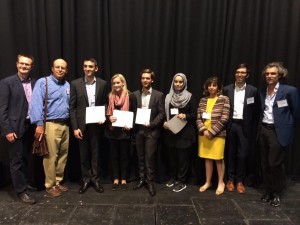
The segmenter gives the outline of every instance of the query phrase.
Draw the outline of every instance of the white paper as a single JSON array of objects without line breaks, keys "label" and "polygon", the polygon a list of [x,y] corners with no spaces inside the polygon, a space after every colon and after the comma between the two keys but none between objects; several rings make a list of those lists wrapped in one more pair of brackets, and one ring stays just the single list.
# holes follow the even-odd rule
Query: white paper
[{"label": "white paper", "polygon": [[105,121],[105,106],[93,106],[91,107],[86,107],[86,116],[85,121],[86,119],[86,124],[93,123],[103,122],[102,123]]},{"label": "white paper", "polygon": [[136,119],[135,118],[135,123],[138,124],[146,125],[150,123],[150,121],[151,109],[145,108],[137,108]]},{"label": "white paper", "polygon": [[128,111],[114,110],[113,112],[113,116],[116,117],[117,120],[113,123],[112,124],[113,127],[123,127],[132,128],[133,124],[133,119],[134,115],[133,112]]},{"label": "white paper", "polygon": [[183,128],[186,124],[187,122],[186,120],[182,120],[180,119],[176,116],[173,117],[173,118],[168,121],[167,120],[167,125],[171,131],[175,134],[176,134],[183,129]]}]

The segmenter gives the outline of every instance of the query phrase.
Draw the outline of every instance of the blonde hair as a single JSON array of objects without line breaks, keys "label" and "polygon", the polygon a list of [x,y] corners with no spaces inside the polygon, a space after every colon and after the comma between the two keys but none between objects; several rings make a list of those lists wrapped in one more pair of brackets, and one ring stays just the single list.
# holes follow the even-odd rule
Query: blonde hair
[{"label": "blonde hair", "polygon": [[123,91],[127,92],[127,93],[129,92],[127,88],[127,85],[125,77],[121,74],[115,74],[111,79],[111,92],[109,94],[109,98],[113,93],[113,80],[116,78],[120,78],[121,82],[124,84]]}]

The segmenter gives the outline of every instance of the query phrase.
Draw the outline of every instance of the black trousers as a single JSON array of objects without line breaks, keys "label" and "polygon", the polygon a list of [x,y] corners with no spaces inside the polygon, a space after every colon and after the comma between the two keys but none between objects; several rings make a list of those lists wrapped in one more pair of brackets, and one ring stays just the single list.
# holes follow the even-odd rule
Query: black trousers
[{"label": "black trousers", "polygon": [[155,179],[155,163],[156,165],[155,158],[155,154],[157,151],[157,145],[158,141],[157,139],[150,136],[145,135],[142,129],[136,134],[136,140],[135,138],[136,144],[137,152],[139,168],[139,175],[140,179],[145,179],[146,177],[146,181],[153,182]]},{"label": "black trousers", "polygon": [[250,142],[248,138],[244,136],[241,122],[234,122],[233,120],[230,131],[227,134],[227,161],[226,159],[227,165],[226,164],[227,174],[227,180],[229,180],[239,182],[244,182],[245,180],[245,160],[248,153],[249,152]]},{"label": "black trousers", "polygon": [[10,171],[11,175],[12,183],[17,194],[20,194],[26,191],[28,184],[34,187],[42,188],[44,184],[44,174],[42,161],[42,157],[38,156],[32,154],[32,146],[34,138],[35,126],[29,124],[29,120],[25,125],[26,126],[26,130],[22,137],[19,137],[12,143],[9,142],[9,155]]},{"label": "black trousers", "polygon": [[80,158],[81,170],[82,178],[83,182],[87,183],[92,182],[94,183],[99,182],[99,161],[100,161],[99,157],[100,145],[99,147],[100,133],[100,128],[98,124],[87,124],[85,130],[83,134],[83,139],[79,140]]},{"label": "black trousers", "polygon": [[125,180],[127,179],[129,163],[129,159],[130,147],[131,141],[129,140],[121,140],[109,139],[110,149],[110,157],[112,169],[112,173],[113,179],[118,179]]},{"label": "black trousers", "polygon": [[286,183],[286,178],[284,168],[284,158],[285,152],[283,147],[279,143],[276,134],[275,129],[269,129],[264,126],[262,126],[261,132],[259,140],[261,153],[261,160],[263,176],[264,184],[266,192],[280,194],[285,187]]},{"label": "black trousers", "polygon": [[191,153],[192,148],[191,147],[187,148],[168,147],[168,152],[169,172],[170,178],[175,180],[183,184],[186,180],[187,174],[189,169]]}]

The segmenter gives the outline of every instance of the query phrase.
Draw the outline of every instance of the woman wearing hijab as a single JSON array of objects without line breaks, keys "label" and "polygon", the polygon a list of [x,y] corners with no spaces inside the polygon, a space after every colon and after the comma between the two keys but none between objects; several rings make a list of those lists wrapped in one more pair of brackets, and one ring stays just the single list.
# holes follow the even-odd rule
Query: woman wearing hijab
[{"label": "woman wearing hijab", "polygon": [[[166,121],[163,126],[165,129],[164,142],[168,149],[169,169],[170,175],[170,179],[166,186],[168,187],[172,187],[174,192],[179,192],[187,188],[185,183],[187,174],[189,168],[190,158],[192,146],[196,140],[196,133],[195,129],[196,111],[197,107],[196,102],[192,94],[187,91],[187,79],[185,75],[181,73],[177,73],[173,78],[169,94],[166,97],[165,101],[165,105]],[[187,122],[185,126],[179,132],[175,134],[169,129],[168,121],[175,116],[178,118]]]},{"label": "woman wearing hijab", "polygon": [[109,95],[109,101],[106,115],[107,115],[109,123],[105,133],[109,141],[110,151],[110,157],[112,169],[113,182],[112,189],[113,191],[117,190],[119,185],[121,185],[121,190],[127,190],[127,183],[126,179],[128,170],[129,162],[129,153],[130,149],[131,137],[132,133],[130,128],[126,127],[113,127],[112,124],[117,121],[117,118],[113,116],[113,111],[118,110],[136,112],[137,102],[135,96],[127,90],[127,86],[125,78],[122,74],[115,74],[111,79],[111,87],[112,89]]},{"label": "woman wearing hijab", "polygon": [[222,85],[218,77],[211,77],[206,80],[204,87],[204,93],[205,97],[201,98],[199,104],[197,112],[197,120],[196,122],[199,134],[199,149],[198,153],[200,158],[205,158],[206,180],[205,184],[200,187],[199,191],[204,192],[212,186],[211,181],[213,170],[213,161],[217,162],[216,163],[218,174],[218,186],[216,191],[216,195],[221,195],[224,191],[225,186],[224,181],[224,173],[225,169],[224,162],[224,152],[226,131],[225,127],[228,121],[230,108],[229,102],[229,98],[222,95]]}]

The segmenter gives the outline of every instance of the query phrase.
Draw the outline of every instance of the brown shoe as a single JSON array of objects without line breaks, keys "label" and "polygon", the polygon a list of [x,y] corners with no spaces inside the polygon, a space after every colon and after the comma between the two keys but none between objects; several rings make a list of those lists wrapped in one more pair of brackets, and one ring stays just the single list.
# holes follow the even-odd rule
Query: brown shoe
[{"label": "brown shoe", "polygon": [[235,188],[234,185],[233,181],[229,180],[230,181],[227,181],[226,185],[226,189],[230,192],[234,191]]},{"label": "brown shoe", "polygon": [[57,184],[58,189],[63,192],[65,192],[69,190],[69,188],[65,185],[61,184]]},{"label": "brown shoe", "polygon": [[237,192],[240,193],[245,193],[245,188],[242,182],[238,182],[240,183],[237,183]]},{"label": "brown shoe", "polygon": [[62,192],[60,190],[57,186],[53,186],[52,188],[46,188],[46,192],[50,195],[54,197],[56,197],[61,196]]}]

